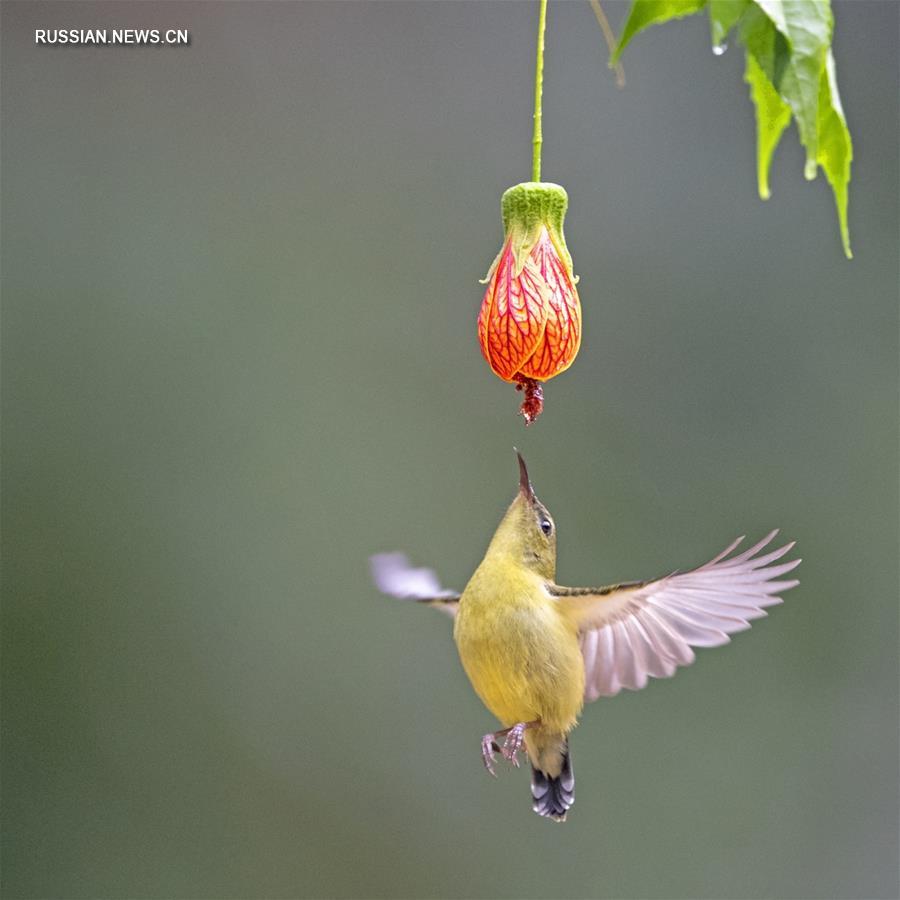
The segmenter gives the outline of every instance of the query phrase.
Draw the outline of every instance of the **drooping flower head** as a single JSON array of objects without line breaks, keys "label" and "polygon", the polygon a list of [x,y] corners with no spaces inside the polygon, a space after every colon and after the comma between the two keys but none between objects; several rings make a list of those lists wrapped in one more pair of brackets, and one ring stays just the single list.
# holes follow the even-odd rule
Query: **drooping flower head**
[{"label": "drooping flower head", "polygon": [[542,383],[568,368],[578,352],[581,336],[581,311],[572,264],[563,233],[563,222],[568,203],[566,191],[560,185],[529,181],[508,189],[501,198],[505,241],[485,280],[487,286],[478,319],[478,336],[483,355],[497,376],[526,392],[521,411],[528,425],[541,413],[543,403]]}]

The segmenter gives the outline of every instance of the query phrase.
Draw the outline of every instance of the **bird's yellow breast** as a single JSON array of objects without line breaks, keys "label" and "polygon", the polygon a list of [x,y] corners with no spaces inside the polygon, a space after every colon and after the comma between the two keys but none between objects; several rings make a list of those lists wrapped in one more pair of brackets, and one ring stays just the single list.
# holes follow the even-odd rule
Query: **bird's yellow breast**
[{"label": "bird's yellow breast", "polygon": [[462,664],[476,692],[490,711],[506,726],[540,719],[546,729],[565,733],[573,727],[583,703],[584,667],[575,629],[559,613],[556,600],[550,596],[539,577],[519,567],[482,566],[474,574],[461,598],[454,634]]}]

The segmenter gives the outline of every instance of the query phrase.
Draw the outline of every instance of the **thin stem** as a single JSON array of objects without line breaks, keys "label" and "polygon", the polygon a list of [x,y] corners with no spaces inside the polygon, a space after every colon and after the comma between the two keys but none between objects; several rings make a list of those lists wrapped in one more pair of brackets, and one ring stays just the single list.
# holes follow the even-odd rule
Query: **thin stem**
[{"label": "thin stem", "polygon": [[[616,39],[603,10],[599,0],[589,0],[590,4],[603,33],[611,57],[616,47]],[[617,62],[612,66],[616,74],[616,80],[618,88],[624,88],[625,84],[625,78],[624,71],[620,63]]]},{"label": "thin stem", "polygon": [[542,96],[544,45],[544,40],[546,20],[547,0],[540,0],[536,60],[533,150],[532,181],[541,182],[541,152],[543,140],[542,129]]}]

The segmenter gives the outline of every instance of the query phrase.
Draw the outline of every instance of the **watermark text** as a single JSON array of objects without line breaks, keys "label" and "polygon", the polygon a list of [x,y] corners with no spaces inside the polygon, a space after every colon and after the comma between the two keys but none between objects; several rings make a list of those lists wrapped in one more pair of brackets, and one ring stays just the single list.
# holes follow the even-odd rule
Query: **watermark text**
[{"label": "watermark text", "polygon": [[35,43],[46,45],[187,45],[191,43],[190,33],[188,29],[165,29],[93,28],[91,29],[35,29]]}]

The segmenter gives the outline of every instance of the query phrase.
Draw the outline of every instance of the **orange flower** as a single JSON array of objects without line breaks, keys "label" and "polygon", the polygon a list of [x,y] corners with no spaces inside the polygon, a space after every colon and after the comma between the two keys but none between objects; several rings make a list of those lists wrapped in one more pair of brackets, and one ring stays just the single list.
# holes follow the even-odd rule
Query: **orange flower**
[{"label": "orange flower", "polygon": [[505,241],[486,278],[487,286],[478,319],[478,334],[482,353],[496,375],[526,393],[520,410],[529,425],[543,410],[543,390],[541,384],[568,368],[578,352],[581,336],[581,312],[571,260],[563,234],[563,221],[568,202],[565,190],[558,185],[532,182],[518,185],[504,192],[502,201]]}]

